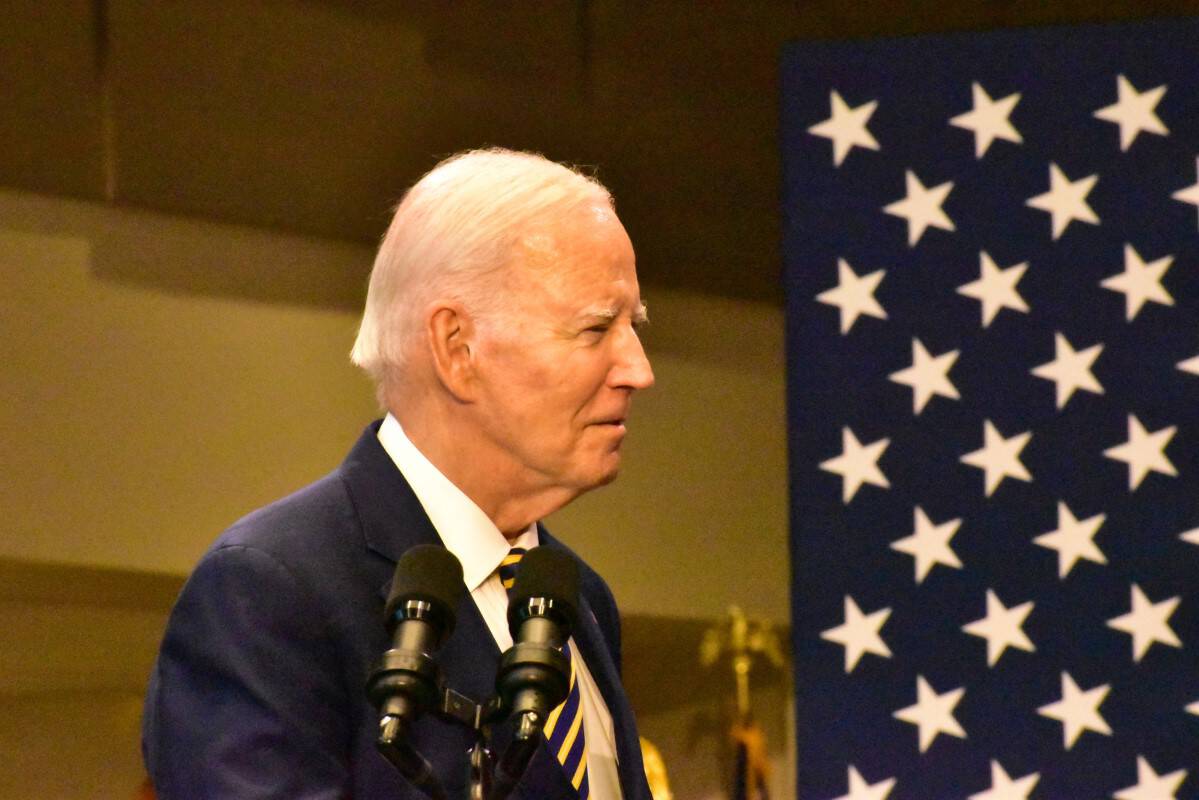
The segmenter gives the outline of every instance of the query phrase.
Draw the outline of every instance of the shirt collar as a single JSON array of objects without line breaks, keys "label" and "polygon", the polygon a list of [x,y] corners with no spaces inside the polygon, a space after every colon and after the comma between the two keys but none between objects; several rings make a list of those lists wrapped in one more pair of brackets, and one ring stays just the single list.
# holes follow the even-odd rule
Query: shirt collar
[{"label": "shirt collar", "polygon": [[389,413],[381,425],[376,437],[410,486],[445,546],[462,563],[465,588],[473,592],[494,572],[512,547],[534,548],[538,543],[536,523],[532,524],[511,544],[481,509],[420,452],[407,436],[398,421]]}]

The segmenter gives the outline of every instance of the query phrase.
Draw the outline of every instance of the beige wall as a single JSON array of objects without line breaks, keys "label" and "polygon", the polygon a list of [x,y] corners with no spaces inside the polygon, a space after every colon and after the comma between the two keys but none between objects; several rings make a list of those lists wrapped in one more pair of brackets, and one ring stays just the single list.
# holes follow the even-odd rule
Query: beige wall
[{"label": "beige wall", "polygon": [[[0,191],[0,384],[6,401],[0,407],[2,534],[0,556],[185,574],[212,538],[238,516],[329,471],[375,412],[370,386],[345,359],[357,321],[352,312],[167,292],[144,284],[96,278],[96,274],[130,274],[112,259],[136,259],[146,270],[246,268],[246,262],[261,261],[264,272],[291,263],[329,262],[331,271],[368,270],[371,254],[366,248]],[[637,399],[622,479],[556,514],[550,524],[607,575],[629,612],[694,618],[720,614],[731,601],[781,621],[788,618],[781,316],[773,307],[647,289],[652,324],[646,339],[659,381],[653,390]]]}]

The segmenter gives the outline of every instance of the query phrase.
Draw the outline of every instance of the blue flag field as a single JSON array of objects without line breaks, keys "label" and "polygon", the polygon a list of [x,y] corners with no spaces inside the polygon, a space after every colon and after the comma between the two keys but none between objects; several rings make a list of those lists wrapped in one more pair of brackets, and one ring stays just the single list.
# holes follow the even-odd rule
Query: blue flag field
[{"label": "blue flag field", "polygon": [[838,43],[794,43],[783,52],[781,114],[798,784],[800,800],[1059,800],[1199,798],[1199,19],[1129,25],[1075,27]]}]

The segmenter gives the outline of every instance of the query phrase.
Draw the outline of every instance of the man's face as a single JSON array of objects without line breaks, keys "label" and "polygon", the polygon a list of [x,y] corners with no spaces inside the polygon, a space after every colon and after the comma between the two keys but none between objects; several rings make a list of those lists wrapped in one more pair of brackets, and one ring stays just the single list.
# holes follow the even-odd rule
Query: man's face
[{"label": "man's face", "polygon": [[499,317],[480,341],[480,417],[483,436],[501,452],[501,458],[529,489],[566,488],[577,494],[615,479],[620,463],[620,451],[633,392],[653,384],[653,374],[635,329],[646,320],[636,276],[633,249],[623,227],[609,208],[596,206],[543,230],[527,232],[503,280],[512,311]]}]

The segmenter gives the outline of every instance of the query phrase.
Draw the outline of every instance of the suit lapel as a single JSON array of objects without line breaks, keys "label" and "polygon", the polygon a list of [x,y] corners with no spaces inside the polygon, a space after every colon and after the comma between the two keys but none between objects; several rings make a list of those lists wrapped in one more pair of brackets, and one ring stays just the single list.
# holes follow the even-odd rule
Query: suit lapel
[{"label": "suit lapel", "polygon": [[379,421],[369,425],[341,466],[344,478],[361,525],[365,546],[394,564],[408,549],[420,543],[440,544],[440,539],[411,488],[377,439]]},{"label": "suit lapel", "polygon": [[[361,524],[365,547],[391,565],[386,578],[377,589],[382,602],[390,593],[394,565],[405,552],[419,544],[442,545],[441,540],[412,489],[377,439],[379,422],[374,422],[361,436],[342,466],[343,477]],[[440,657],[447,685],[479,702],[492,695],[499,650],[475,603],[468,596],[457,606],[455,632],[448,639]]]}]

